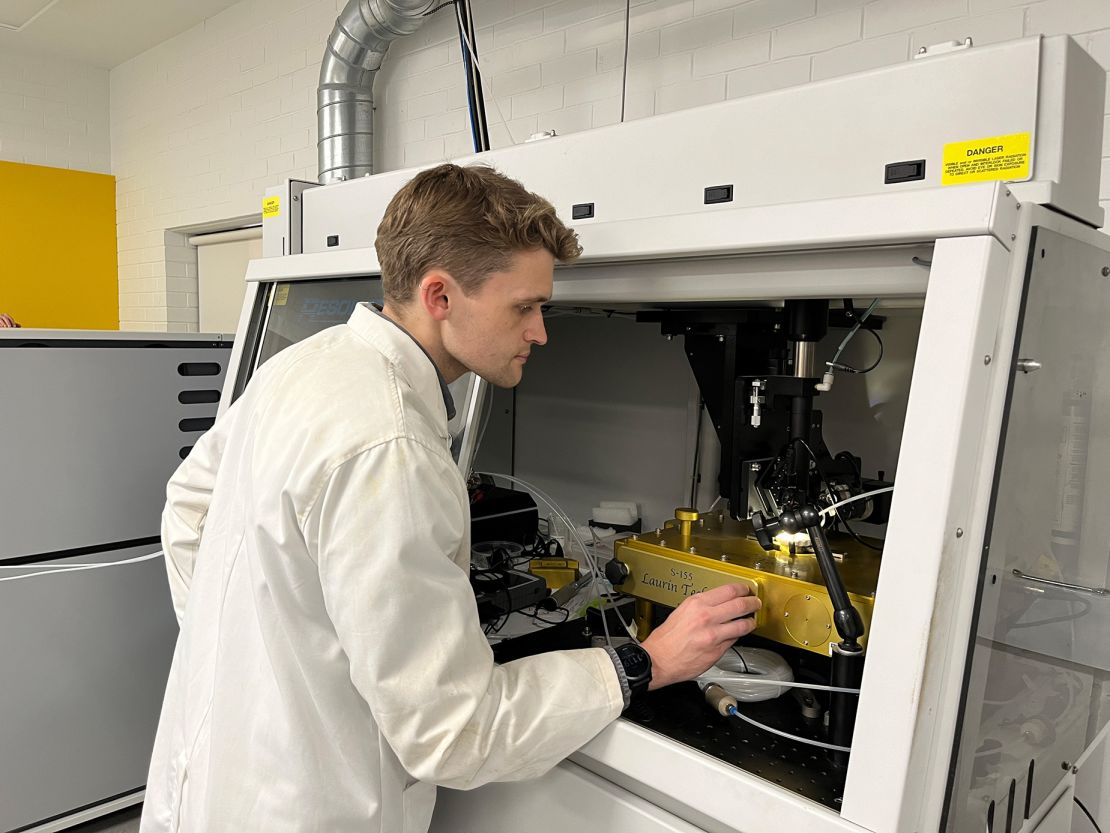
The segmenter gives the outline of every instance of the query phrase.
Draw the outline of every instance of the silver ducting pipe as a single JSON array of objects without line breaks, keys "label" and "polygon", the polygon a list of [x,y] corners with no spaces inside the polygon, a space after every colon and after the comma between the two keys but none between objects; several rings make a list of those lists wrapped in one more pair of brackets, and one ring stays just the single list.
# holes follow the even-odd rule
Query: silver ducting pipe
[{"label": "silver ducting pipe", "polygon": [[329,38],[321,66],[318,90],[318,135],[319,183],[326,184],[362,176],[373,172],[373,81],[392,40],[414,33],[420,27],[426,14],[436,7],[438,0],[350,0],[337,19]]}]

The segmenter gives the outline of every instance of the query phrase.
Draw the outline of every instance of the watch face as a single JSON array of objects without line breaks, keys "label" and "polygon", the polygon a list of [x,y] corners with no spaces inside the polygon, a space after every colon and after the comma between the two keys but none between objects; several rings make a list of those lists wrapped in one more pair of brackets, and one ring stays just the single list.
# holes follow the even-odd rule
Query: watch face
[{"label": "watch face", "polygon": [[621,645],[617,650],[629,680],[637,680],[649,676],[651,668],[650,656],[642,647],[632,644]]}]

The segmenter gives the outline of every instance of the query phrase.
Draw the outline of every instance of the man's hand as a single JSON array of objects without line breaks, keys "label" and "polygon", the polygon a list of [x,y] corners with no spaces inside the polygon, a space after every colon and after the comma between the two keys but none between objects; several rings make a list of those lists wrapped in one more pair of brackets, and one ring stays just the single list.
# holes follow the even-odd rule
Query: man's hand
[{"label": "man's hand", "polygon": [[652,632],[642,645],[652,659],[652,677],[649,690],[695,678],[717,662],[738,638],[751,632],[755,626],[754,618],[742,619],[762,607],[761,601],[750,594],[749,586],[742,584],[728,584],[689,597],[676,608],[661,626]]},{"label": "man's hand", "polygon": [[0,328],[19,328],[20,326],[10,315],[6,314],[0,313]]}]

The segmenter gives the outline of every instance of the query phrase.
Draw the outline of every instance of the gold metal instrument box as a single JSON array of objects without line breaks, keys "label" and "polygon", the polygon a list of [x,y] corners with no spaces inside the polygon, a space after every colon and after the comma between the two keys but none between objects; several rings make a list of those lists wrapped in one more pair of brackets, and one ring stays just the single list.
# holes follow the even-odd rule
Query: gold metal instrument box
[{"label": "gold metal instrument box", "polygon": [[[674,607],[693,594],[728,583],[747,583],[762,601],[755,633],[768,639],[828,656],[830,644],[840,641],[833,622],[833,607],[816,559],[804,542],[784,540],[779,550],[765,551],[756,540],[750,521],[736,521],[723,512],[701,515],[694,510],[678,509],[675,521],[668,521],[662,529],[617,540],[614,545],[614,557],[628,567],[628,576],[617,589],[641,600]],[[865,645],[872,615],[881,554],[844,534],[828,535],[843,582],[864,623],[865,635],[859,642]],[[881,541],[866,539],[875,547]],[[637,605],[646,614],[646,606]]]}]

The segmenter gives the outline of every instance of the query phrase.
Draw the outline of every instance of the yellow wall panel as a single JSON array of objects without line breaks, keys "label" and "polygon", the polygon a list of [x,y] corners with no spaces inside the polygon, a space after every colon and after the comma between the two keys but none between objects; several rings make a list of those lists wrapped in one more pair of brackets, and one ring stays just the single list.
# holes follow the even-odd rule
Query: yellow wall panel
[{"label": "yellow wall panel", "polygon": [[119,306],[115,196],[115,178],[109,175],[0,161],[0,312],[6,312],[24,327],[99,329],[119,329]]}]

